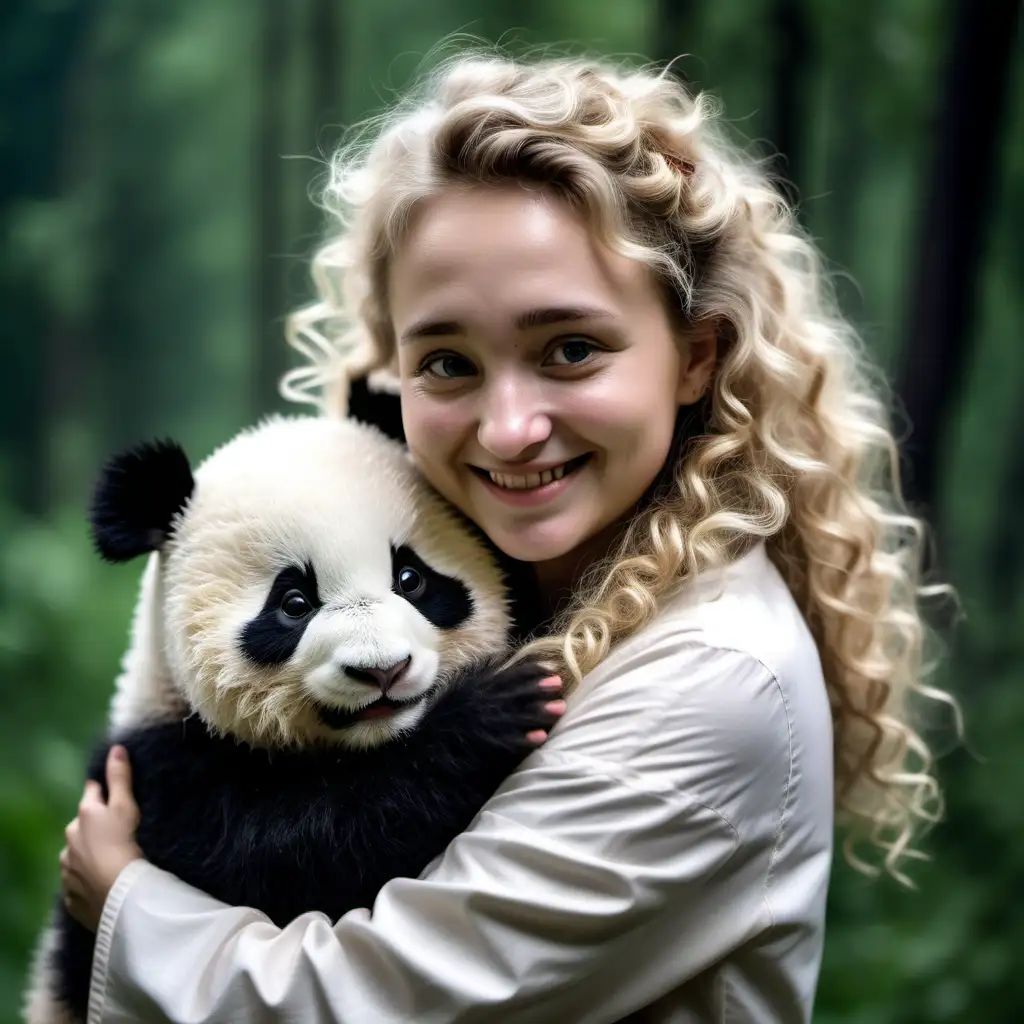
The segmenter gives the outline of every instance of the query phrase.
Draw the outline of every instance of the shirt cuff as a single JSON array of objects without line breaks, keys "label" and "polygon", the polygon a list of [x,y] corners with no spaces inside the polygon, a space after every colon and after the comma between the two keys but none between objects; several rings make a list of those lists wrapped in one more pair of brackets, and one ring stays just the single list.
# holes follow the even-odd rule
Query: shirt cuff
[{"label": "shirt cuff", "polygon": [[115,923],[128,891],[137,880],[148,872],[159,870],[146,859],[140,857],[130,862],[118,875],[106,898],[97,932],[92,969],[87,1024],[100,1024],[106,980]]}]

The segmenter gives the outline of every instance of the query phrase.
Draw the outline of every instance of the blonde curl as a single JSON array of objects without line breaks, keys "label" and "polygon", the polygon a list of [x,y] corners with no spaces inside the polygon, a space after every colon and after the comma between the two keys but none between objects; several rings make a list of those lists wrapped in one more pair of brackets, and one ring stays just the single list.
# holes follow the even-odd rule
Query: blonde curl
[{"label": "blonde curl", "polygon": [[323,196],[338,228],[312,261],[319,300],[291,316],[287,336],[306,362],[282,381],[283,394],[343,415],[350,380],[371,373],[395,374],[395,341],[388,311],[387,267],[417,204],[443,189],[513,182],[549,190],[586,216],[597,237],[615,251],[646,263],[665,284],[666,296],[686,323],[715,319],[723,344],[702,435],[690,439],[657,500],[639,509],[611,556],[591,569],[550,635],[532,640],[525,650],[553,659],[572,687],[620,641],[642,629],[658,613],[659,598],[681,582],[733,559],[761,538],[794,595],[819,647],[834,718],[837,811],[850,827],[847,857],[861,870],[878,871],[857,855],[851,841],[867,837],[880,852],[884,868],[898,878],[920,830],[938,819],[942,804],[931,751],[914,726],[916,703],[923,698],[954,704],[949,696],[925,683],[934,636],[921,613],[924,525],[907,512],[900,493],[898,456],[884,394],[853,328],[839,313],[818,252],[760,166],[725,137],[711,97],[691,94],[667,73],[616,67],[605,61],[559,56],[524,61],[486,50],[444,59],[403,102],[367,124],[333,156]]}]

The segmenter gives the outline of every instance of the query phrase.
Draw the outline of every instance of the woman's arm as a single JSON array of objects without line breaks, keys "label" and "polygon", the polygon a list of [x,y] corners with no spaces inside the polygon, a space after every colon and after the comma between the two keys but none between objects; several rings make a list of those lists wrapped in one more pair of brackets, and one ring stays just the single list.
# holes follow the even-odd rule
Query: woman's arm
[{"label": "woman's arm", "polygon": [[[204,1022],[297,1020],[305,1022],[464,1021],[616,1021],[712,965],[768,923],[764,891],[772,844],[776,841],[788,763],[786,732],[769,672],[744,654],[676,644],[660,652],[649,644],[584,692],[545,746],[509,779],[467,832],[418,880],[396,879],[383,888],[372,910],[349,913],[333,925],[322,915],[306,914],[280,930],[255,911],[225,906],[141,860],[123,870],[103,909],[94,964],[90,1024],[151,1020]],[[687,699],[698,693],[728,692],[743,721],[704,699]]]}]

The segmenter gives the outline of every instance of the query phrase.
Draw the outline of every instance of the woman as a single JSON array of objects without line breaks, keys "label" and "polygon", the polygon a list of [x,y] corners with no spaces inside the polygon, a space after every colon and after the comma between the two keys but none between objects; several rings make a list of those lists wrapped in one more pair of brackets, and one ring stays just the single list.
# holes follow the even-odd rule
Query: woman
[{"label": "woman", "polygon": [[131,839],[136,815],[127,763],[111,758],[109,803],[89,788],[61,859],[69,907],[98,933],[91,1020],[514,1021],[809,1021],[820,960],[835,808],[880,850],[885,867],[897,877],[918,826],[933,818],[938,795],[927,749],[908,722],[908,698],[920,692],[925,629],[917,607],[920,525],[901,510],[893,439],[848,325],[834,311],[814,251],[776,191],[714,130],[707,98],[691,98],[670,78],[566,59],[527,64],[487,57],[458,57],[435,73],[418,103],[393,113],[366,150],[338,155],[326,195],[343,228],[314,262],[322,301],[293,318],[292,339],[311,363],[285,383],[292,398],[321,392],[329,412],[343,412],[348,380],[373,371],[398,379],[408,446],[425,476],[511,556],[532,564],[557,626],[530,646],[556,659],[571,695],[560,725],[421,878],[391,881],[374,904],[334,923],[310,913],[280,931],[254,910],[224,906],[145,862]]}]

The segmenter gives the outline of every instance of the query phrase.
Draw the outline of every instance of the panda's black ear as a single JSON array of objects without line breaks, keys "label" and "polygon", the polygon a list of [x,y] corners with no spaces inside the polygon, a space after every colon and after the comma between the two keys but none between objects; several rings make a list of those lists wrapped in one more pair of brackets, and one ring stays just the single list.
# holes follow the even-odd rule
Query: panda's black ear
[{"label": "panda's black ear", "polygon": [[141,445],[115,456],[104,465],[95,486],[90,514],[93,540],[101,557],[110,562],[123,562],[160,548],[170,535],[175,515],[184,508],[193,493],[194,481],[188,458],[182,448],[172,441],[160,441]]},{"label": "panda's black ear", "polygon": [[350,381],[348,401],[348,416],[353,420],[376,427],[388,437],[404,444],[406,439],[402,420],[400,396],[385,390],[371,388],[366,378],[356,378]]}]

